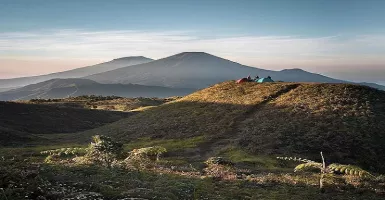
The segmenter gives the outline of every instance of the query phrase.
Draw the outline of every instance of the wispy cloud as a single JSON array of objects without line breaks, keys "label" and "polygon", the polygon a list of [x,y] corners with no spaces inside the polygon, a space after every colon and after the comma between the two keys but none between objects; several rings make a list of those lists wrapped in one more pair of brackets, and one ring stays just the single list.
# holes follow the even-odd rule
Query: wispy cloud
[{"label": "wispy cloud", "polygon": [[385,60],[385,35],[335,36],[320,37],[282,36],[240,36],[213,38],[200,37],[198,32],[190,31],[174,31],[156,32],[127,30],[111,31],[70,30],[53,30],[26,32],[10,32],[0,33],[0,59],[11,58],[50,59],[54,58],[69,59],[91,59],[106,60],[123,56],[142,55],[154,58],[159,58],[185,51],[204,51],[224,57],[241,63],[258,67],[278,69],[292,67],[299,67],[321,71],[331,71],[336,67],[347,67],[370,66],[378,69],[384,66]]}]

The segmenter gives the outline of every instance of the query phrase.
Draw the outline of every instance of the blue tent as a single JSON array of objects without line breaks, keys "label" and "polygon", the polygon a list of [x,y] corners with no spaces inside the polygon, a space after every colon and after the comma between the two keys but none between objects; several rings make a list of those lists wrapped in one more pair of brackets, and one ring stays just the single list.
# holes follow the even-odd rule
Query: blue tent
[{"label": "blue tent", "polygon": [[267,78],[261,78],[256,81],[256,82],[260,83],[271,82],[275,82],[269,77]]}]

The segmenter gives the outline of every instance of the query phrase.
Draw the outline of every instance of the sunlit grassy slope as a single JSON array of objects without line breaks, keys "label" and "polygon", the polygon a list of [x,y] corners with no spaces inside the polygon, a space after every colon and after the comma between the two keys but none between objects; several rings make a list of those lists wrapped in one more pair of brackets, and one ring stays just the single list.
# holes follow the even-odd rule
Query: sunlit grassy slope
[{"label": "sunlit grassy slope", "polygon": [[170,139],[178,139],[200,136],[206,139],[198,145],[196,153],[204,157],[208,156],[212,152],[220,152],[233,146],[254,155],[295,155],[313,158],[318,158],[319,151],[324,151],[329,161],[347,162],[356,164],[375,171],[385,171],[385,158],[381,155],[385,155],[385,92],[363,86],[344,84],[280,83],[251,83],[237,84],[233,82],[224,82],[199,91],[183,98],[148,110],[131,117],[81,134],[86,137],[95,134],[106,134],[128,142],[144,137]]}]

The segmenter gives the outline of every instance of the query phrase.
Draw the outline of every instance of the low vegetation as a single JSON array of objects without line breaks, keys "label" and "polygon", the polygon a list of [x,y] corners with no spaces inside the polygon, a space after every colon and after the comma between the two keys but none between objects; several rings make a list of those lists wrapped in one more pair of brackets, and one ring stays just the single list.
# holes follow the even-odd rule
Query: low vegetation
[{"label": "low vegetation", "polygon": [[142,112],[132,117],[92,130],[81,133],[82,136],[91,136],[101,132],[107,135],[119,138],[127,142],[138,138],[165,139],[177,139],[199,137],[205,137],[205,142],[199,144],[197,152],[207,152],[208,156],[214,152],[222,152],[230,147],[234,147],[251,155],[270,156],[289,154],[297,156],[306,156],[310,159],[317,159],[319,151],[323,151],[331,162],[349,163],[361,166],[372,171],[385,172],[385,156],[385,138],[382,133],[385,128],[385,92],[364,86],[344,84],[279,83],[251,83],[237,84],[233,82],[224,82],[199,91],[182,98]]},{"label": "low vegetation", "polygon": [[[225,157],[210,157],[199,165],[188,163],[174,163],[166,153],[167,149],[160,146],[156,146],[134,149],[125,153],[121,143],[115,141],[107,136],[93,136],[92,141],[88,147],[70,147],[40,151],[48,157],[42,158],[38,154],[20,157],[16,155],[11,159],[4,155],[0,161],[0,176],[1,198],[6,199],[126,199],[131,198],[154,199],[285,199],[322,199],[326,198],[341,199],[382,199],[385,191],[385,181],[382,176],[365,179],[349,174],[345,175],[335,174],[324,178],[328,186],[325,193],[321,195],[317,190],[317,175],[308,174],[304,172],[290,173],[252,173],[248,170],[237,167],[237,163]],[[49,156],[57,156],[48,162]],[[310,162],[309,160],[295,159],[296,160]],[[165,155],[161,160],[160,155]]]},{"label": "low vegetation", "polygon": [[155,107],[170,101],[176,100],[181,97],[159,98],[146,98],[142,97],[134,98],[127,98],[116,96],[106,96],[86,95],[81,96],[65,98],[61,99],[34,99],[27,101],[20,101],[24,103],[35,104],[41,104],[54,106],[59,107],[67,107],[76,108],[93,109],[113,111],[129,111],[138,109],[138,110],[149,107]]},{"label": "low vegetation", "polygon": [[277,159],[285,160],[289,160],[294,161],[301,162],[303,163],[298,165],[294,168],[294,172],[307,171],[311,171],[316,170],[320,171],[320,188],[323,193],[324,191],[324,183],[325,175],[329,173],[336,173],[360,177],[373,178],[374,176],[367,171],[360,168],[361,167],[350,165],[342,165],[337,163],[333,163],[328,165],[326,165],[324,157],[322,152],[321,151],[322,163],[313,161],[311,160],[293,157],[277,157]]},{"label": "low vegetation", "polygon": [[[22,148],[0,148],[0,194],[0,198],[11,199],[115,199],[139,198],[148,199],[383,199],[385,194],[384,163],[385,143],[383,135],[385,128],[385,93],[368,87],[343,84],[273,83],[260,84],[256,83],[236,84],[232,82],[224,82],[185,97],[158,105],[141,106],[128,117],[87,131],[68,134],[29,134],[28,137],[45,137],[42,143],[56,146],[34,146]],[[287,154],[297,156],[286,160],[302,161],[299,165],[275,158]],[[8,132],[13,137],[23,136],[23,130],[19,129]],[[326,155],[326,162],[317,162],[320,150]],[[114,97],[106,101],[123,101]],[[31,145],[30,139],[19,140]],[[100,99],[92,97],[90,101],[99,102]],[[100,135],[93,138],[88,146],[89,138],[94,135]],[[321,182],[324,193],[320,193],[319,188]],[[0,131],[11,128],[0,126]],[[57,106],[45,105],[52,109]],[[310,159],[297,159],[305,156]]]}]

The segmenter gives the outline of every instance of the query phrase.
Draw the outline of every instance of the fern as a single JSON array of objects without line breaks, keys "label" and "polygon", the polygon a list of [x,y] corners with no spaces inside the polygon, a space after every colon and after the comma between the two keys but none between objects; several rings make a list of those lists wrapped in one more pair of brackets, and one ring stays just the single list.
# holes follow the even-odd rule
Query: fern
[{"label": "fern", "polygon": [[276,158],[282,160],[295,161],[307,163],[315,163],[315,161],[310,160],[301,158],[293,157],[295,158],[291,157],[278,157]]},{"label": "fern", "polygon": [[328,166],[329,171],[336,173],[338,173],[348,175],[352,175],[362,177],[373,177],[373,175],[368,172],[369,171],[364,170],[359,167],[351,165],[345,165],[334,163]]},{"label": "fern", "polygon": [[[372,177],[374,176],[367,171],[357,166],[351,165],[344,165],[336,163],[334,163],[329,165],[324,169],[325,173],[332,173],[349,175],[363,177]],[[306,159],[294,157],[277,157],[277,159],[284,160],[302,162],[304,163],[298,165],[294,168],[294,172],[304,171],[323,170],[323,167],[322,163],[321,163]]]},{"label": "fern", "polygon": [[49,150],[39,152],[44,155],[59,156],[57,157],[68,156],[74,156],[83,155],[85,154],[87,149],[85,148],[80,148],[77,147],[73,148],[64,148]]},{"label": "fern", "polygon": [[321,170],[322,168],[322,164],[320,163],[314,162],[310,162],[308,163],[304,163],[300,164],[295,167],[294,172],[303,171],[304,171]]}]

